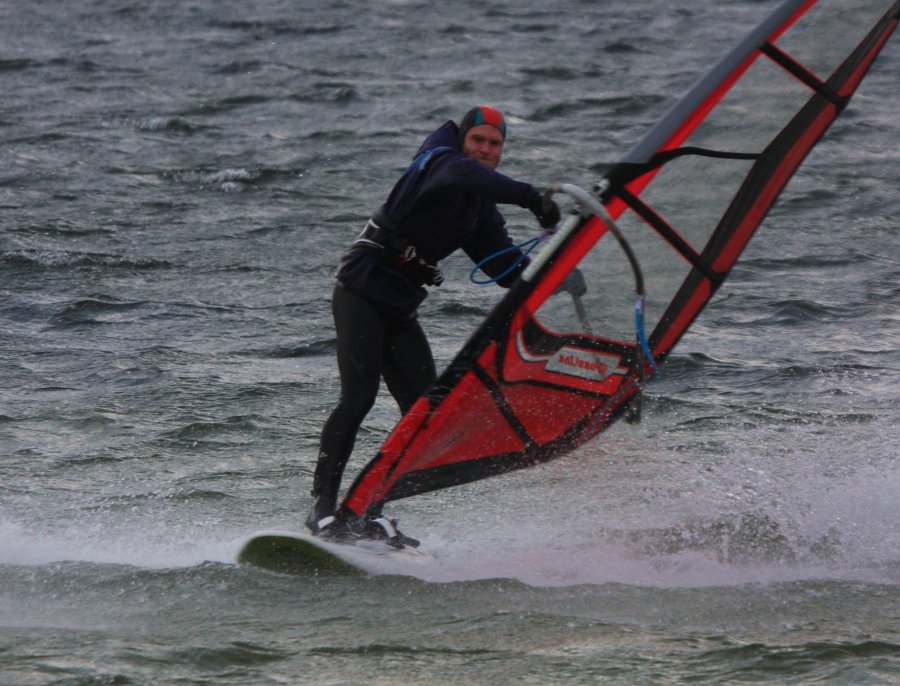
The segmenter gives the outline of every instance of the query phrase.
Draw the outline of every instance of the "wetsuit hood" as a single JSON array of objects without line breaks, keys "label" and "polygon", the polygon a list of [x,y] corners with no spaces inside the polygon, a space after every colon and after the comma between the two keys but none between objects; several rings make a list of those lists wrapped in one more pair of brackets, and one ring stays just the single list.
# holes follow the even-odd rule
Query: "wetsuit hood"
[{"label": "wetsuit hood", "polygon": [[419,149],[414,157],[417,156],[423,152],[437,148],[449,148],[458,152],[462,152],[458,139],[458,127],[456,123],[451,120],[447,122],[427,137]]}]

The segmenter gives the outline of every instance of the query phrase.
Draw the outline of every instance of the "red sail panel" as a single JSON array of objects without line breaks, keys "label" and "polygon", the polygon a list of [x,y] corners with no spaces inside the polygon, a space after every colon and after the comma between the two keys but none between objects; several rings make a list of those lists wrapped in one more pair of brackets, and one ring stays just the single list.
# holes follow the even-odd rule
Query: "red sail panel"
[{"label": "red sail panel", "polygon": [[586,398],[560,389],[544,388],[537,389],[531,385],[522,384],[505,388],[505,397],[515,415],[537,443],[541,445],[550,444],[561,436],[574,433],[588,418],[593,417],[598,407],[604,402],[606,398]]},{"label": "red sail panel", "polygon": [[[482,379],[485,374],[483,365],[493,366],[494,350],[493,345],[484,352],[477,368],[481,375],[469,370],[455,383],[452,393],[441,403],[432,403],[423,398],[411,409],[385,443],[378,457],[361,476],[356,489],[349,496],[345,504],[355,511],[358,506],[364,513],[370,497],[377,499],[385,496],[403,475],[436,470],[459,461],[473,461],[489,456],[524,453],[526,446],[521,436],[515,432]],[[373,494],[360,500],[354,500],[354,494]]]}]

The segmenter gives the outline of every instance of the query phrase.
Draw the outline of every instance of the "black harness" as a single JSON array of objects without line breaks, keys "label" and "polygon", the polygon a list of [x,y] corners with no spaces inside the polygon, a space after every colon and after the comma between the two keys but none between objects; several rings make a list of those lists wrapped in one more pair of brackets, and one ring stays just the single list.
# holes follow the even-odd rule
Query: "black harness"
[{"label": "black harness", "polygon": [[440,286],[443,282],[444,278],[436,263],[430,262],[419,256],[414,245],[401,235],[397,227],[387,215],[382,207],[368,221],[363,230],[351,247],[351,252],[359,252],[377,257],[397,268],[408,278],[418,285]]}]

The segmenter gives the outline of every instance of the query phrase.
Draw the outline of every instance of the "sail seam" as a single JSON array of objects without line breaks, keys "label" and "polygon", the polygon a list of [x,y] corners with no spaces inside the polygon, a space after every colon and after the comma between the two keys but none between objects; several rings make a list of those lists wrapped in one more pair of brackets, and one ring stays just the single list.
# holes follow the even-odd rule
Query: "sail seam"
[{"label": "sail seam", "polygon": [[480,364],[476,364],[472,366],[472,371],[485,387],[497,404],[497,408],[518,437],[528,449],[536,444],[533,438],[512,410],[502,393],[499,387],[487,371]]},{"label": "sail seam", "polygon": [[724,277],[714,271],[710,265],[691,247],[689,243],[672,228],[662,217],[639,198],[623,187],[617,194],[636,213],[646,222],[680,254],[697,269],[711,282],[716,286],[720,285]]},{"label": "sail seam", "polygon": [[849,99],[840,95],[832,88],[790,55],[773,44],[767,42],[760,48],[761,52],[810,88],[822,95],[837,106],[840,111],[845,107]]}]

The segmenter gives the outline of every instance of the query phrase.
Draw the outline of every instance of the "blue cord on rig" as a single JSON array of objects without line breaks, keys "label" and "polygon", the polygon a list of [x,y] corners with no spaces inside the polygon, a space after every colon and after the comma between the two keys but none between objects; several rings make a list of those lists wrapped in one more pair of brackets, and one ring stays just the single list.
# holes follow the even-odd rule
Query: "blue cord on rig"
[{"label": "blue cord on rig", "polygon": [[[540,235],[527,240],[517,245],[512,246],[496,252],[483,259],[472,268],[469,273],[469,278],[471,282],[480,285],[485,285],[497,282],[502,279],[518,267],[521,263],[536,246],[549,234],[545,232]],[[507,269],[497,276],[485,279],[480,279],[476,277],[476,273],[486,264],[497,257],[516,250],[522,251],[522,255],[511,265]]]},{"label": "blue cord on rig", "polygon": [[[545,230],[539,235],[531,238],[521,243],[493,253],[477,263],[469,272],[470,281],[479,285],[485,285],[497,282],[513,271],[544,238],[551,234]],[[659,370],[654,358],[645,334],[643,310],[644,296],[639,294],[635,303],[635,324],[637,339],[655,375],[659,375]],[[485,264],[502,255],[517,250],[521,251],[521,256],[511,265],[499,275],[485,279],[480,279],[475,275]]]},{"label": "blue cord on rig", "polygon": [[640,295],[636,298],[635,309],[635,324],[637,337],[643,351],[653,370],[654,374],[658,375],[659,371],[645,335],[644,327],[643,306],[644,298]]}]

